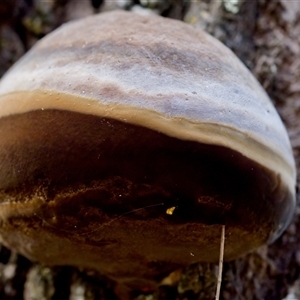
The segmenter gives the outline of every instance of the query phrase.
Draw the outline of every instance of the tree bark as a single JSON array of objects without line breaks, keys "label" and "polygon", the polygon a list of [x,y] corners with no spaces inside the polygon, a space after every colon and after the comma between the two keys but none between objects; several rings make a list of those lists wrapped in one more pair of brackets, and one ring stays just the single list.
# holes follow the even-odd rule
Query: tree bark
[{"label": "tree bark", "polygon": [[[296,160],[299,178],[300,150],[300,6],[298,2],[281,0],[276,1],[248,0],[235,3],[231,0],[191,2],[184,0],[143,1],[131,0],[121,2],[56,0],[50,1],[18,0],[10,1],[6,0],[0,3],[0,76],[39,39],[66,21],[113,9],[146,9],[164,16],[183,20],[206,30],[232,49],[235,53],[254,74],[266,90],[274,103],[288,130]],[[220,299],[251,299],[272,300],[283,299],[288,293],[292,299],[300,299],[300,233],[300,209],[298,206],[293,222],[279,239],[271,245],[263,247],[237,260],[224,264],[223,279]],[[117,299],[113,290],[114,283],[92,270],[80,270],[74,267],[58,267],[50,268],[33,263],[0,245],[0,299],[38,299],[73,299]],[[162,287],[153,295],[132,294],[132,299],[146,300],[155,299],[214,299],[216,284],[217,265],[200,263],[187,267],[184,271],[177,286]]]}]

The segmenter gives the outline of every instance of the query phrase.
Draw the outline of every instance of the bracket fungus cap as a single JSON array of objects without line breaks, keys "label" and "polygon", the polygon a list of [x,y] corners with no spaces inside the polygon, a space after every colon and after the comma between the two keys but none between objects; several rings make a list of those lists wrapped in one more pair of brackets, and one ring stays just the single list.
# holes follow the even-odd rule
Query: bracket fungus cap
[{"label": "bracket fungus cap", "polygon": [[0,241],[30,258],[51,265],[73,265],[96,268],[112,278],[144,277],[150,279],[158,279],[175,268],[198,261],[218,261],[219,241],[221,224],[226,224],[226,238],[225,259],[230,260],[279,236],[289,223],[295,206],[295,165],[287,133],[274,107],[261,86],[234,54],[218,41],[206,33],[181,22],[156,16],[144,16],[118,11],[93,16],[65,24],[41,40],[7,72],[0,83]]}]

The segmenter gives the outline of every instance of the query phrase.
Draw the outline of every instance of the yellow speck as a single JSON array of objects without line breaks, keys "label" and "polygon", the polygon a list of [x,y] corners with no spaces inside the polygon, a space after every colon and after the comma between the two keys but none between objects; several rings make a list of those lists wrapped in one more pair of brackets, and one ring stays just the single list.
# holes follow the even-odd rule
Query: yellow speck
[{"label": "yellow speck", "polygon": [[166,210],[166,214],[171,215],[172,215],[176,207],[171,207]]}]

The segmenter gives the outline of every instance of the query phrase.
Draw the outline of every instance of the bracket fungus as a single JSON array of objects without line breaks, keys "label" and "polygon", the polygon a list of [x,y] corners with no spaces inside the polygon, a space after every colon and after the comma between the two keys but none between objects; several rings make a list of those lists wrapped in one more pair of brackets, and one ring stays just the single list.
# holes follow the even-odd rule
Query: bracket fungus
[{"label": "bracket fungus", "polygon": [[260,85],[233,53],[213,37],[182,22],[155,16],[145,16],[119,11],[97,15],[65,24],[41,40],[7,72],[0,84],[0,237],[2,243],[31,259],[49,265],[72,265],[96,269],[116,280],[135,283],[141,281],[159,280],[175,269],[198,261],[209,262],[218,261],[221,227],[226,224],[226,243],[224,258],[230,260],[278,237],[290,222],[295,204],[295,165],[287,133],[274,107]]}]

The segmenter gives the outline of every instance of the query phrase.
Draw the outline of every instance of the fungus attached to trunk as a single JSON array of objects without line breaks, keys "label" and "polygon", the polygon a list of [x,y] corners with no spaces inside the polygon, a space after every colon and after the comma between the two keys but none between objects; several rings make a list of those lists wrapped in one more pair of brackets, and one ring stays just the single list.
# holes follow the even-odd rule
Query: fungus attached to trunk
[{"label": "fungus attached to trunk", "polygon": [[218,260],[221,226],[226,225],[225,259],[230,260],[278,237],[290,222],[295,204],[295,166],[287,134],[279,117],[267,96],[255,79],[229,49],[207,34],[184,23],[155,16],[141,16],[125,12],[113,12],[102,14],[66,24],[37,43],[2,79],[0,86],[0,235],[2,243],[31,259],[50,265],[72,265],[97,269],[111,278],[134,285],[143,280],[159,280],[176,268],[200,261],[211,262]]}]

